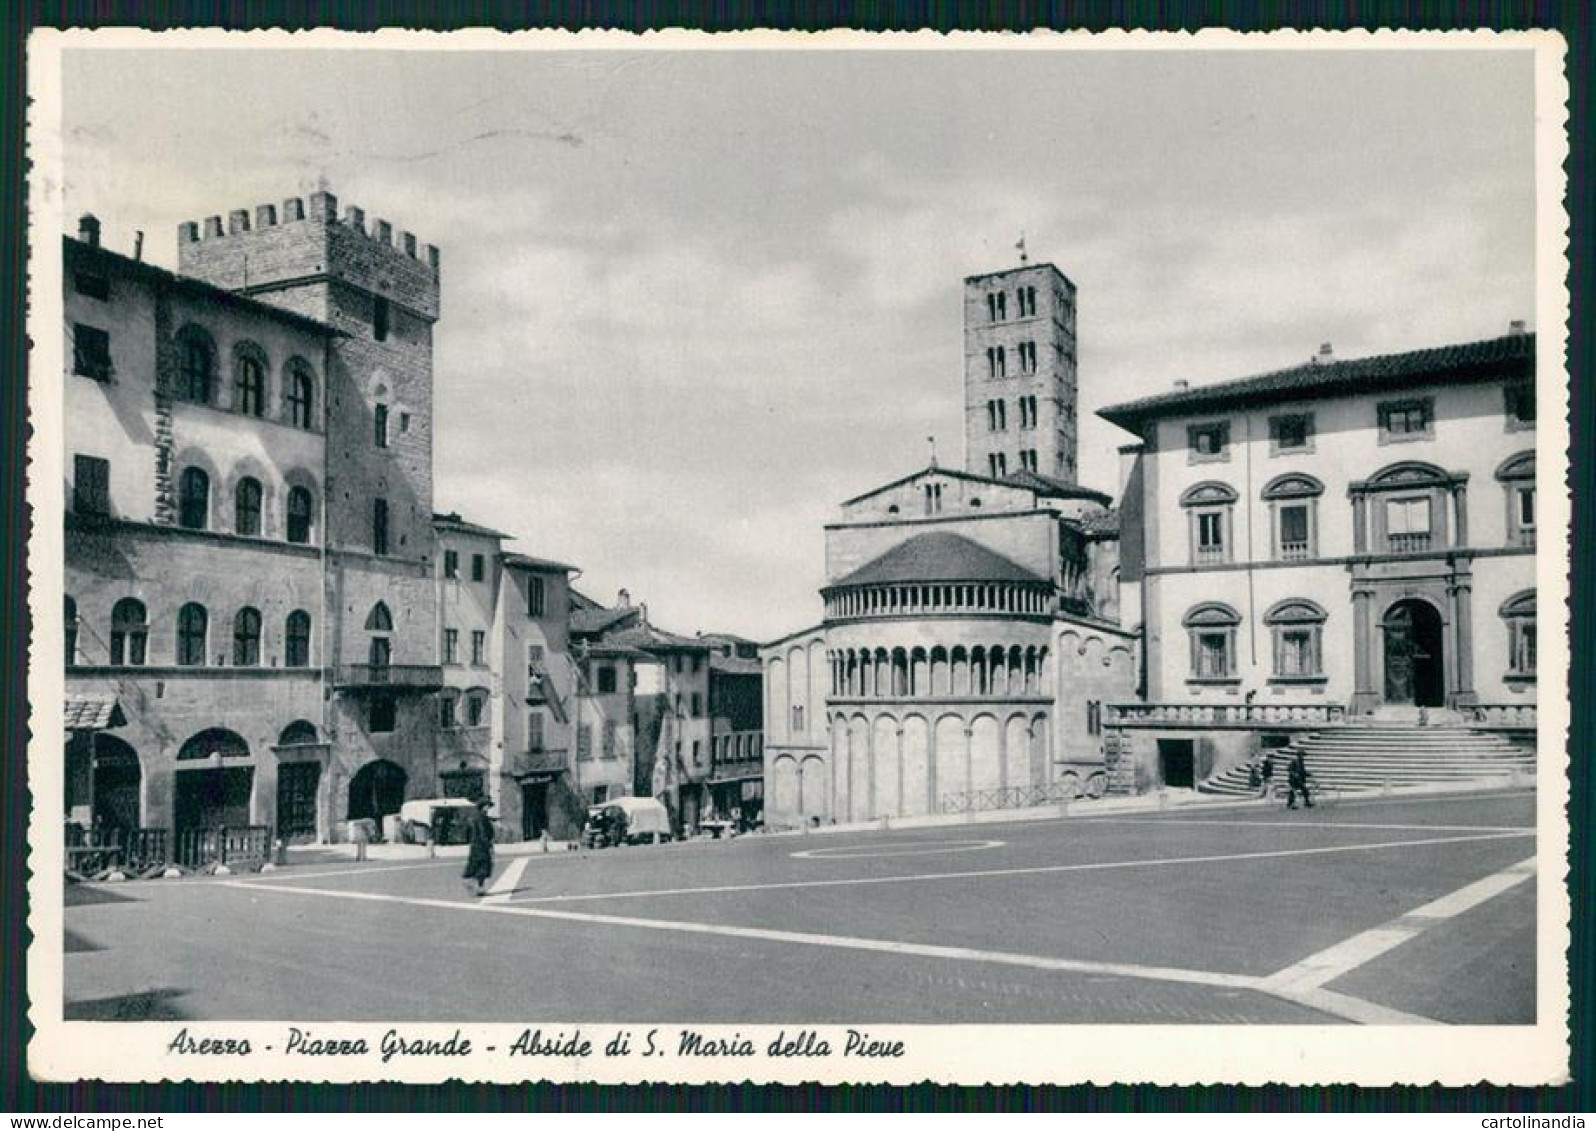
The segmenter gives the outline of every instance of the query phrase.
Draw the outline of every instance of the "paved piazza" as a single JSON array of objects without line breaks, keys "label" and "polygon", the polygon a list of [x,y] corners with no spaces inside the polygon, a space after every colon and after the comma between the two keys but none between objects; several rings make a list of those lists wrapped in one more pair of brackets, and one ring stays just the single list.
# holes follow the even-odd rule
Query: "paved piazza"
[{"label": "paved piazza", "polygon": [[67,892],[66,1018],[105,1020],[621,1021],[1288,1023],[1528,1023],[1535,1020],[1533,792],[1352,800],[1302,813],[1260,805],[876,832],[843,832],[500,858],[491,896],[475,901],[461,890],[459,860],[296,866],[267,875],[83,886]]}]

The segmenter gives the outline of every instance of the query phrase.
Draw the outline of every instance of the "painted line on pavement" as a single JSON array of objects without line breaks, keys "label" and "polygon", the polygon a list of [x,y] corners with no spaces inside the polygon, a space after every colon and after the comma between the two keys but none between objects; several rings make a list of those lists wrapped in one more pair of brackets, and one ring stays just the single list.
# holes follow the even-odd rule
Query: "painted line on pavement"
[{"label": "painted line on pavement", "polygon": [[1512,831],[1329,846],[1176,857],[900,875],[843,878],[541,896],[519,902],[539,904],[796,889],[911,883],[1153,867],[1162,867],[1372,851],[1514,838],[1534,835],[1533,831]]},{"label": "painted line on pavement", "polygon": [[519,857],[514,859],[499,875],[489,887],[488,894],[483,898],[483,903],[503,903],[508,901],[517,887],[528,864],[528,857]]},{"label": "painted line on pavement", "polygon": [[1392,950],[1441,922],[1453,918],[1530,879],[1536,872],[1536,858],[1531,857],[1504,870],[1470,884],[1377,927],[1364,931],[1281,970],[1263,981],[1271,992],[1295,993],[1316,990]]},{"label": "painted line on pavement", "polygon": [[1257,992],[1299,1004],[1336,1018],[1361,1023],[1400,1024],[1430,1024],[1429,1019],[1389,1009],[1351,996],[1314,987],[1284,990],[1271,986],[1266,978],[1194,969],[1094,961],[840,935],[569,911],[483,901],[463,903],[430,898],[222,881],[222,885],[297,895],[504,915],[567,922],[724,937],[779,944],[812,946],[1017,967],[1050,972],[1110,976]]},{"label": "painted line on pavement", "polygon": [[274,883],[295,882],[325,878],[354,875],[373,876],[394,872],[451,866],[458,862],[451,860],[433,860],[423,863],[392,865],[371,864],[365,867],[292,875],[284,875],[280,873],[268,873],[261,875],[257,882],[270,882]]},{"label": "painted line on pavement", "polygon": [[[579,923],[630,927],[781,943],[809,945],[1020,966],[1036,969],[1120,976],[1231,988],[1255,989],[1261,981],[1259,977],[1189,969],[1067,959],[970,948],[722,924],[657,919],[529,907],[526,903],[490,903],[485,900],[468,903],[431,898],[399,896],[390,894],[251,884],[249,890],[275,890],[290,894],[322,896],[335,899],[389,903],[457,911],[473,911]],[[245,886],[224,881],[224,886]]]},{"label": "painted line on pavement", "polygon": [[997,840],[906,841],[897,844],[877,842],[819,848],[789,854],[792,858],[811,860],[841,860],[887,858],[921,855],[945,854],[993,849],[1004,846],[1005,842]]},{"label": "painted line on pavement", "polygon": [[1319,820],[1283,820],[1275,821],[1190,818],[1160,819],[1151,817],[1101,818],[1100,823],[1193,825],[1211,825],[1223,827],[1290,827],[1435,832],[1534,832],[1534,826],[1453,825],[1343,822]]}]

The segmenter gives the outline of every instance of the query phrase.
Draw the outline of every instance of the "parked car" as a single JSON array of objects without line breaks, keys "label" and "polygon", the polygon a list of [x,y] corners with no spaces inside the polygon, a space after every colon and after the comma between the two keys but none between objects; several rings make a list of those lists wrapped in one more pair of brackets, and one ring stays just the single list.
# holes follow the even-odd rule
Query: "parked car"
[{"label": "parked car", "polygon": [[474,806],[474,802],[465,798],[439,798],[408,801],[402,805],[399,813],[401,838],[407,843],[462,844],[466,842],[467,832],[464,817]]},{"label": "parked car", "polygon": [[605,847],[646,842],[660,843],[671,839],[669,815],[664,805],[655,798],[627,797],[615,799],[590,808],[583,834],[585,844],[591,847]]}]

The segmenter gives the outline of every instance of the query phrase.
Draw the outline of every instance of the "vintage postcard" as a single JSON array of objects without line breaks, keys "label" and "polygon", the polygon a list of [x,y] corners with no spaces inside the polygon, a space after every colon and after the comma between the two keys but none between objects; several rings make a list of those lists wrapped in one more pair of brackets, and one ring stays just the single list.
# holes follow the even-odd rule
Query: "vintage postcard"
[{"label": "vintage postcard", "polygon": [[1566,138],[1565,44],[1555,33],[1186,35],[412,34],[39,32],[30,39],[31,785],[32,1070],[50,1080],[1494,1083],[1558,1082],[1568,1074]]}]

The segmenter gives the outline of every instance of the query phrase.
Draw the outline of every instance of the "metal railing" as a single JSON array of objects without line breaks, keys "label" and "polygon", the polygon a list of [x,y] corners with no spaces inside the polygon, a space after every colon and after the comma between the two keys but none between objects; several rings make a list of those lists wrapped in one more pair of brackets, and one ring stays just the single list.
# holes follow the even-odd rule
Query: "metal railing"
[{"label": "metal railing", "polygon": [[442,666],[436,665],[364,664],[344,664],[336,667],[334,685],[341,690],[351,690],[371,688],[399,688],[413,690],[435,690],[443,686]]},{"label": "metal railing", "polygon": [[566,749],[543,748],[534,750],[514,752],[510,760],[510,771],[513,776],[523,776],[542,773],[560,773],[568,767],[568,753]]},{"label": "metal railing", "polygon": [[1098,799],[1108,791],[1108,774],[1102,770],[1089,773],[1084,780],[1073,771],[1066,772],[1056,782],[1043,786],[1020,786],[944,794],[941,799],[941,812],[949,814],[1055,805],[1083,798]]},{"label": "metal railing", "polygon": [[233,867],[257,867],[267,861],[271,844],[271,829],[266,826],[241,826],[182,830],[176,837],[176,863],[184,868],[197,869],[215,864]]}]

